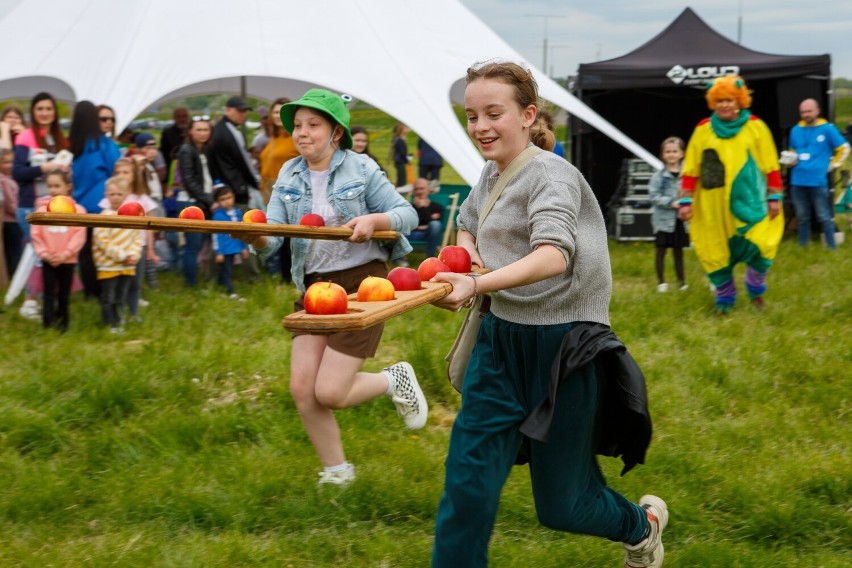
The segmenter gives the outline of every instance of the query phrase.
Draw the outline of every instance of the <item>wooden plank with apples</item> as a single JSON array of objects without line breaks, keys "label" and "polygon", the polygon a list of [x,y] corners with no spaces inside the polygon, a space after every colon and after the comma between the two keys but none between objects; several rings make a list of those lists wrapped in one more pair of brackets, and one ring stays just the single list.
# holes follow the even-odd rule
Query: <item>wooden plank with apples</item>
[{"label": "wooden plank with apples", "polygon": [[406,291],[395,291],[395,300],[361,302],[357,301],[357,294],[349,294],[348,299],[348,311],[344,314],[321,315],[311,314],[301,311],[290,314],[283,319],[283,326],[290,331],[299,331],[317,334],[329,334],[362,330],[383,322],[389,319],[440,299],[450,294],[452,290],[452,285],[445,283],[427,281],[422,283],[420,290]]},{"label": "wooden plank with apples", "polygon": [[[330,240],[346,240],[352,235],[352,229],[345,227],[334,227],[265,223],[233,222],[158,217],[62,213],[36,212],[28,215],[27,220],[30,224],[42,225],[124,228],[147,230],[206,233],[219,233],[237,235],[261,235]],[[372,240],[397,240],[400,234],[395,231],[375,231]]]},{"label": "wooden plank with apples", "polygon": [[[448,272],[450,267],[433,257],[424,260],[417,271],[410,268],[396,267],[388,273],[387,279],[368,277],[359,285],[359,292],[346,296],[344,289],[334,284],[329,286],[339,288],[337,292],[321,288],[311,297],[311,289],[321,284],[315,282],[306,293],[305,302],[306,310],[290,314],[284,318],[283,324],[286,329],[317,334],[329,334],[341,332],[362,330],[445,297],[452,292],[452,286],[447,283],[430,281],[436,272]],[[489,270],[471,266],[470,257],[462,247],[449,246],[442,250],[448,257],[458,254],[454,268],[457,273],[475,272],[482,275]],[[386,292],[379,289],[390,285],[394,299],[383,300],[359,301],[359,293],[365,288],[365,295],[362,300],[368,299],[371,295],[383,297]],[[326,310],[318,311],[319,302],[324,302]],[[374,283],[370,280],[383,281]]]}]

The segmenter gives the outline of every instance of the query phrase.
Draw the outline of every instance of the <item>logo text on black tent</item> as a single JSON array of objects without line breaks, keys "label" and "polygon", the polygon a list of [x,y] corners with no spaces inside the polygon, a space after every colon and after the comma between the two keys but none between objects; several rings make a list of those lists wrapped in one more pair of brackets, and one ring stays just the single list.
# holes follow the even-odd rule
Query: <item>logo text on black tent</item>
[{"label": "logo text on black tent", "polygon": [[730,75],[735,75],[739,74],[740,69],[737,65],[722,66],[706,66],[691,68],[685,68],[680,65],[675,65],[668,71],[666,75],[670,80],[676,84],[689,85],[703,84],[715,78]]}]

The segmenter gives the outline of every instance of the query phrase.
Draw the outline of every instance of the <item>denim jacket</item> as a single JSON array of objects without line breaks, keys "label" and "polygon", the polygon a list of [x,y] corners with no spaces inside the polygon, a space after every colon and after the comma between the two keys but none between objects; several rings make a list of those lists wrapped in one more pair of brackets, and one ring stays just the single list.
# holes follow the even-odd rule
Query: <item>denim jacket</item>
[{"label": "denim jacket", "polygon": [[[391,229],[402,233],[398,241],[385,243],[390,250],[390,260],[402,258],[413,249],[403,234],[409,233],[417,226],[418,218],[415,209],[400,195],[375,162],[366,156],[347,150],[336,149],[329,166],[328,201],[344,224],[357,217],[372,213],[386,213],[390,219]],[[268,223],[285,224],[298,224],[301,217],[312,212],[312,189],[307,162],[301,156],[285,163],[275,182],[267,210]],[[300,291],[304,292],[304,271],[309,239],[293,238],[291,242],[292,256],[292,279]],[[269,236],[267,247],[256,251],[263,260],[274,254],[282,244],[283,237]]]},{"label": "denim jacket", "polygon": [[671,207],[671,203],[679,198],[680,186],[680,178],[665,168],[654,173],[649,182],[649,198],[653,206],[652,219],[653,232],[664,232],[671,233],[675,231],[678,210]]}]

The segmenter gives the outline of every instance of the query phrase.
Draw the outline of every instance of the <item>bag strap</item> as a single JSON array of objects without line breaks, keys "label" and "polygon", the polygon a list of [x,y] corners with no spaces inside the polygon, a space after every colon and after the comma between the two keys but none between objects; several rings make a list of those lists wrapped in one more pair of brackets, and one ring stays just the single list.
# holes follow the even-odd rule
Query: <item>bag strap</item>
[{"label": "bag strap", "polygon": [[533,158],[543,150],[535,146],[529,146],[511,161],[504,172],[500,175],[498,180],[491,191],[485,204],[479,216],[477,235],[478,236],[484,220],[490,212],[503,190],[518,172]]}]

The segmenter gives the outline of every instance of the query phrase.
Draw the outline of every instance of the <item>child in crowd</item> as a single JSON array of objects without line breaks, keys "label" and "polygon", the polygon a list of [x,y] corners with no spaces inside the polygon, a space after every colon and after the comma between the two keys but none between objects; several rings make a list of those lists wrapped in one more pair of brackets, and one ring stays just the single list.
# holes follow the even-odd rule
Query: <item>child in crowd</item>
[{"label": "child in crowd", "polygon": [[678,218],[680,179],[685,146],[684,141],[678,137],[668,137],[661,144],[660,156],[664,164],[664,168],[656,172],[649,181],[649,197],[653,205],[652,222],[656,243],[656,272],[658,280],[657,291],[662,293],[668,290],[664,272],[664,261],[666,249],[672,249],[676,274],[681,292],[687,290],[688,286],[685,282],[683,259],[683,248],[690,246],[685,223]]},{"label": "child in crowd", "polygon": [[18,184],[11,176],[13,164],[13,154],[12,150],[2,149],[0,153],[0,190],[3,196],[3,213],[2,234],[4,250],[0,252],[5,255],[5,263],[9,279],[14,274],[21,256],[23,245],[23,235],[17,219],[19,188]]},{"label": "child in crowd", "polygon": [[[60,332],[67,331],[69,320],[69,301],[78,255],[86,240],[86,228],[80,227],[33,225],[31,229],[31,238],[35,252],[42,262],[43,305],[42,312],[42,323],[44,328],[49,328],[55,325]],[[48,195],[39,199],[36,204],[37,211],[45,212],[50,199],[57,196],[72,196],[72,186],[68,174],[60,169],[48,173],[45,177]],[[86,213],[86,209],[79,204],[75,204],[77,213]]]},{"label": "child in crowd", "polygon": [[[231,299],[245,301],[236,294],[233,286],[232,277],[234,261],[238,255],[244,262],[249,256],[248,244],[227,234],[215,234],[213,238],[213,248],[215,255],[215,261],[218,266],[218,284],[223,287]],[[220,185],[214,189],[214,201],[218,206],[213,213],[212,220],[218,221],[240,222],[243,214],[240,209],[235,207],[235,194],[229,186]]]},{"label": "child in crowd", "polygon": [[144,158],[143,164],[144,168],[143,172],[148,194],[160,205],[164,197],[162,184],[165,179],[167,169],[167,165],[158,148],[156,138],[152,135],[144,132],[137,135],[134,140],[135,148],[134,157],[140,157]]},{"label": "child in crowd", "polygon": [[[141,244],[139,230],[133,229],[96,227],[93,232],[93,255],[101,288],[100,302],[104,324],[110,327],[111,333],[118,334],[123,332],[121,310],[126,303],[128,290],[136,272],[136,265],[139,261],[141,253]],[[106,181],[106,198],[109,206],[100,213],[104,215],[114,215],[131,193],[129,183],[123,178],[114,175]]]},{"label": "child in crowd", "polygon": [[[345,241],[291,238],[293,282],[302,295],[295,305],[296,311],[304,309],[304,293],[312,283],[335,282],[352,294],[366,276],[387,276],[387,260],[399,259],[413,249],[404,236],[389,245],[370,239],[375,230],[395,230],[405,235],[415,228],[417,221],[416,211],[395,189],[372,159],[349,150],[352,146],[347,99],[323,89],[310,89],[300,100],[283,105],[280,115],[284,127],[292,134],[301,156],[287,162],[282,169],[274,186],[267,213],[268,223],[295,224],[307,213],[321,214],[327,226],[344,226],[352,229],[353,235]],[[323,466],[318,483],[344,485],[355,479],[355,467],[346,460],[334,411],[356,406],[383,395],[389,395],[410,429],[423,428],[427,418],[427,404],[411,365],[402,361],[377,373],[360,371],[367,357],[374,357],[384,328],[379,324],[360,331],[321,335],[295,333],[292,342],[290,389],[303,424]],[[263,260],[276,253],[283,242],[280,237],[252,235],[242,238],[254,247]]]},{"label": "child in crowd", "polygon": [[[147,306],[148,302],[141,298],[141,292],[143,276],[151,289],[158,289],[158,281],[156,268],[159,261],[154,248],[154,231],[140,231],[140,236],[142,249],[139,264],[136,268],[136,274],[128,292],[128,309],[131,320],[140,321],[137,308]],[[113,175],[126,179],[130,185],[131,192],[127,200],[138,202],[144,209],[146,216],[157,216],[160,209],[158,203],[150,197],[148,184],[144,175],[144,162],[135,158],[121,158],[114,164]],[[105,199],[101,207],[108,206]]]}]

